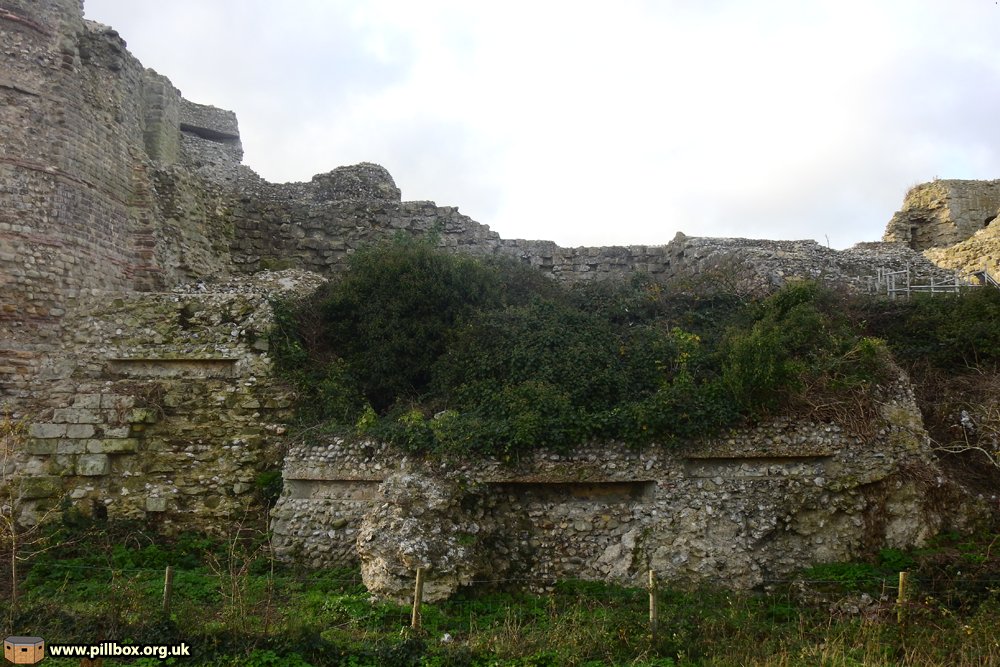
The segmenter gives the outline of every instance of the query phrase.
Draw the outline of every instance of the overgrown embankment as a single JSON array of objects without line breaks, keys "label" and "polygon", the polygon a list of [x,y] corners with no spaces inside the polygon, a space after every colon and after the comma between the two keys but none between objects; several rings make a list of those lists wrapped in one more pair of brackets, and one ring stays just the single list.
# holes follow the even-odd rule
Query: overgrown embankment
[{"label": "overgrown embankment", "polygon": [[300,418],[307,423],[325,422],[345,432],[371,435],[411,450],[490,454],[512,457],[535,447],[566,448],[591,440],[675,444],[778,413],[809,414],[814,420],[842,416],[860,425],[864,420],[866,398],[891,372],[882,342],[868,337],[846,314],[839,298],[813,283],[797,283],[761,300],[738,294],[678,290],[638,274],[627,282],[562,286],[512,261],[475,259],[439,251],[426,242],[395,241],[355,253],[348,273],[304,302],[279,304],[272,346],[280,371],[300,390]]}]

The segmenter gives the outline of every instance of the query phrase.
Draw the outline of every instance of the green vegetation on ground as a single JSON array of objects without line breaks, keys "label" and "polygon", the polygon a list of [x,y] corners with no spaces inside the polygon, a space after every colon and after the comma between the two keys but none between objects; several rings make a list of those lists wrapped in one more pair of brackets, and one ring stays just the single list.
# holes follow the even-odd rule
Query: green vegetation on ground
[{"label": "green vegetation on ground", "polygon": [[[410,631],[410,607],[370,600],[355,569],[300,572],[272,562],[258,532],[223,538],[186,534],[166,539],[130,524],[99,524],[65,529],[52,537],[60,542],[32,562],[17,609],[0,595],[4,635],[39,635],[50,643],[189,644],[193,655],[189,659],[105,661],[104,665],[326,666],[364,667],[427,666],[511,667],[629,665],[652,667],[746,665],[976,665],[1000,663],[1000,549],[1000,536],[994,533],[968,537],[944,534],[926,549],[907,552],[887,550],[870,562],[822,565],[787,580],[766,582],[759,592],[737,593],[707,586],[692,591],[663,587],[659,593],[659,631],[654,639],[649,630],[647,590],[580,581],[551,582],[548,592],[528,593],[520,581],[507,588],[469,588],[448,602],[424,605],[422,632]],[[910,570],[911,589],[902,624],[897,619],[895,583],[901,567]],[[174,565],[174,590],[169,614],[161,610],[164,566]],[[45,664],[75,666],[80,661],[48,657]]]}]

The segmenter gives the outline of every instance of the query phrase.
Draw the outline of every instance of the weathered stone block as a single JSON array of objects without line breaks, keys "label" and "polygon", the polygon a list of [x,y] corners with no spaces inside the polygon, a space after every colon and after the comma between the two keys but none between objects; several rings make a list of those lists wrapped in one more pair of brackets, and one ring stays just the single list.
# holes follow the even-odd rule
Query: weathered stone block
[{"label": "weathered stone block", "polygon": [[18,474],[25,476],[36,476],[46,474],[46,469],[49,457],[33,456],[23,462],[18,469]]},{"label": "weathered stone block", "polygon": [[67,476],[74,475],[76,471],[76,456],[65,454],[57,454],[49,459],[46,470],[49,475]]},{"label": "weathered stone block", "polygon": [[96,476],[107,475],[110,470],[110,463],[107,454],[86,454],[79,457],[77,463],[77,474],[83,476]]},{"label": "weathered stone block", "polygon": [[70,424],[66,426],[66,437],[71,438],[91,438],[95,433],[95,425],[87,423],[89,424]]},{"label": "weathered stone block", "polygon": [[101,394],[80,394],[75,397],[73,404],[73,408],[86,409],[91,409],[95,410],[100,408],[101,398]]},{"label": "weathered stone block", "polygon": [[21,497],[24,499],[31,499],[48,498],[56,496],[60,494],[62,490],[62,485],[61,478],[57,476],[40,476],[36,477],[30,477],[23,480],[21,488]]},{"label": "weathered stone block", "polygon": [[123,439],[113,439],[93,440],[89,441],[87,448],[89,452],[98,454],[121,453],[133,453],[137,451],[138,447],[138,439],[132,438],[125,438]]},{"label": "weathered stone block", "polygon": [[83,440],[59,440],[55,450],[57,454],[81,454],[86,452],[87,448],[87,441]]},{"label": "weathered stone block", "polygon": [[128,425],[123,426],[113,427],[104,427],[103,432],[105,438],[128,438],[132,428]]},{"label": "weathered stone block", "polygon": [[23,446],[24,451],[29,454],[38,455],[49,455],[55,453],[56,449],[56,441],[49,439],[28,439]]},{"label": "weathered stone block", "polygon": [[34,438],[56,438],[65,437],[67,429],[67,425],[60,423],[34,423],[29,426],[29,435]]},{"label": "weathered stone block", "polygon": [[77,424],[82,424],[86,423],[93,424],[100,423],[102,420],[99,414],[93,410],[73,408],[62,408],[54,410],[53,421],[58,423]]},{"label": "weathered stone block", "polygon": [[167,509],[167,498],[157,497],[148,497],[145,502],[146,512],[165,512]]}]

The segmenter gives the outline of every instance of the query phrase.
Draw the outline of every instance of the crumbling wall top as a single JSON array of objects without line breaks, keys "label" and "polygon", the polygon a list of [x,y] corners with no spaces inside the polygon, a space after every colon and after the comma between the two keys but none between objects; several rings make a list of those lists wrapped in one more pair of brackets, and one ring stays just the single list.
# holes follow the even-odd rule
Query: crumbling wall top
[{"label": "crumbling wall top", "polygon": [[401,202],[401,193],[387,169],[374,163],[363,162],[355,165],[341,166],[327,173],[315,175],[312,180],[315,201],[366,200]]},{"label": "crumbling wall top", "polygon": [[1000,180],[977,180],[937,179],[930,182],[916,185],[907,192],[902,208],[896,212],[888,224],[883,237],[884,241],[905,243],[915,250],[925,250],[936,247],[950,246],[964,241],[992,222],[1000,209]]},{"label": "crumbling wall top", "polygon": [[180,116],[181,129],[202,136],[202,138],[219,141],[228,140],[236,140],[240,138],[237,118],[234,112],[207,105],[198,104],[182,98]]}]

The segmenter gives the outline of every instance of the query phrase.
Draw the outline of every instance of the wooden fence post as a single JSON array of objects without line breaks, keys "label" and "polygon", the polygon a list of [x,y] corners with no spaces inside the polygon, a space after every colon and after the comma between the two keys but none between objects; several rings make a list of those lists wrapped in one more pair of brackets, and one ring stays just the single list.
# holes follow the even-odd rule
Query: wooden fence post
[{"label": "wooden fence post", "polygon": [[652,640],[655,644],[657,637],[658,626],[657,593],[656,570],[650,569],[648,574],[649,582],[649,620]]},{"label": "wooden fence post", "polygon": [[416,571],[416,578],[411,620],[411,628],[414,630],[419,630],[421,625],[421,607],[423,591],[424,575],[424,568],[418,567]]},{"label": "wooden fence post", "polygon": [[169,614],[172,591],[172,587],[173,571],[172,566],[167,565],[165,572],[165,575],[163,593],[163,599],[162,606],[164,614]]},{"label": "wooden fence post", "polygon": [[897,621],[901,626],[906,622],[906,607],[908,599],[907,590],[907,572],[901,571],[899,574],[899,578],[897,602]]}]

